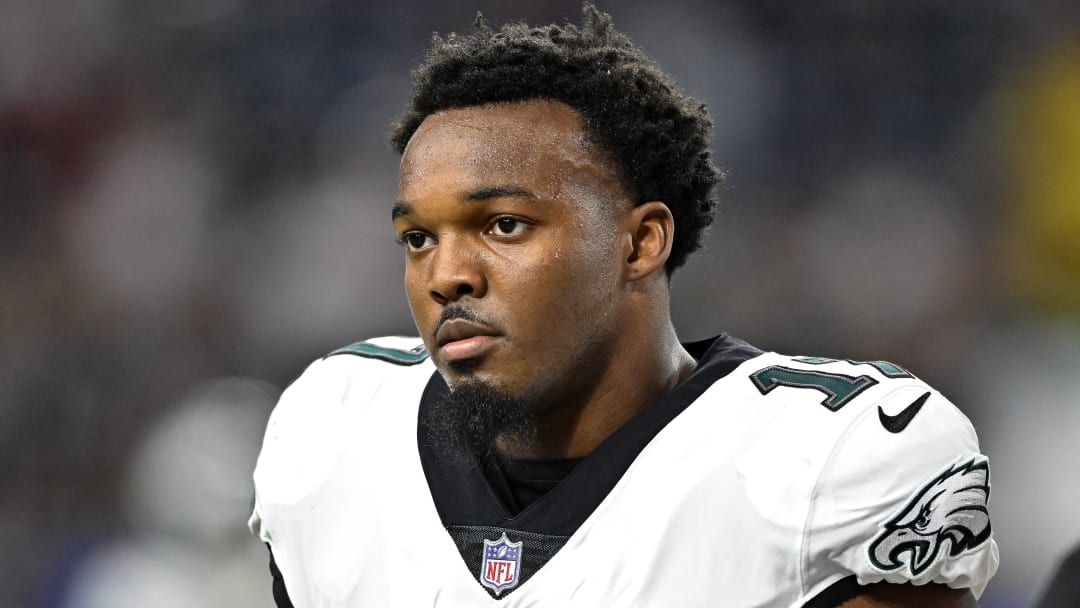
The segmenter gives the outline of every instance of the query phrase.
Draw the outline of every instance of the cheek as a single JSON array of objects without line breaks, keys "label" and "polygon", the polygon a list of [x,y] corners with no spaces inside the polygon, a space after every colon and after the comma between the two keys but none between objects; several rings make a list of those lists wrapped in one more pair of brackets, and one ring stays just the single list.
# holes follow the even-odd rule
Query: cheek
[{"label": "cheek", "polygon": [[597,314],[606,319],[616,302],[613,287],[613,274],[610,255],[604,252],[599,244],[577,239],[573,241],[565,240],[548,249],[535,259],[516,267],[506,275],[510,284],[508,292],[514,302],[513,306],[538,333],[568,332],[573,333],[598,321]]},{"label": "cheek", "polygon": [[429,316],[433,301],[428,295],[428,291],[424,282],[417,271],[407,266],[404,276],[404,283],[405,293],[414,321],[421,333],[430,321]]},{"label": "cheek", "polygon": [[407,266],[404,275],[404,286],[407,297],[411,306],[414,306],[420,289],[420,283],[418,279],[417,274],[411,267]]}]

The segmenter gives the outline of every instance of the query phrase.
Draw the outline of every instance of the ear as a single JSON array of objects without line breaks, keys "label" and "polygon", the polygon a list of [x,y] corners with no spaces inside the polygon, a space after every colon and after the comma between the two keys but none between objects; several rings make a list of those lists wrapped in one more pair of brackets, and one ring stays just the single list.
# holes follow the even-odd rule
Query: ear
[{"label": "ear", "polygon": [[674,236],[674,218],[667,205],[659,201],[650,201],[633,208],[626,217],[626,227],[629,238],[630,251],[625,261],[625,274],[627,281],[636,281],[658,272],[664,272],[663,268],[670,255]]}]

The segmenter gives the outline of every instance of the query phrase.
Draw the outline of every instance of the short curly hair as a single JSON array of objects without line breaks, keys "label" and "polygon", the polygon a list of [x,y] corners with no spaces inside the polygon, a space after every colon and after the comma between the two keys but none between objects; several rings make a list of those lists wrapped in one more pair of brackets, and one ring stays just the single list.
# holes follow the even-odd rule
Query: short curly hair
[{"label": "short curly hair", "polygon": [[583,24],[580,28],[572,24],[531,27],[524,23],[511,23],[494,32],[478,14],[472,34],[434,35],[431,49],[424,62],[413,72],[413,96],[405,113],[394,126],[389,140],[399,155],[425,118],[434,113],[453,108],[536,99],[551,99],[567,104],[581,114],[588,136],[612,154],[629,195],[639,204],[656,200],[666,203],[674,216],[675,236],[670,256],[665,266],[668,276],[685,263],[690,254],[700,248],[705,230],[712,222],[716,201],[714,189],[723,179],[723,173],[711,164],[709,146],[711,123],[704,105],[680,93],[670,78],[625,35],[613,29],[610,16],[585,3]]}]

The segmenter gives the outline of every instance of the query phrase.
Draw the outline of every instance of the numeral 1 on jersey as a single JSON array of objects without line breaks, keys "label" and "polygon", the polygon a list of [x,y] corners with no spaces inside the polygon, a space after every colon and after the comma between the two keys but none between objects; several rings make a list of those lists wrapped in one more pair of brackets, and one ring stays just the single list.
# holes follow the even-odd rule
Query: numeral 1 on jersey
[{"label": "numeral 1 on jersey", "polygon": [[823,393],[826,397],[819,403],[831,411],[837,411],[863,391],[878,383],[875,379],[865,375],[855,377],[837,373],[794,369],[782,366],[772,366],[758,371],[750,376],[754,384],[764,396],[779,386],[813,389]]}]

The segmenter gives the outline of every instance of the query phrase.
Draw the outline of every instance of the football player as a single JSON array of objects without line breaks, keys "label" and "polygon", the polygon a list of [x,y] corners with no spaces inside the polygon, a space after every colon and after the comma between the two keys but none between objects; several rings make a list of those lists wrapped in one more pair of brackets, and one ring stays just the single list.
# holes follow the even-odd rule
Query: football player
[{"label": "football player", "polygon": [[401,155],[398,199],[389,210],[406,258],[405,285],[419,336],[372,339],[343,348],[314,363],[284,394],[269,423],[255,475],[257,494],[251,529],[271,548],[275,598],[281,607],[413,606],[730,606],[971,606],[998,566],[988,513],[989,470],[969,420],[943,396],[897,365],[767,353],[728,335],[681,345],[669,315],[669,283],[711,223],[718,173],[709,160],[709,120],[703,106],[679,93],[672,82],[598,11],[587,5],[583,25],[490,28],[480,20],[472,33],[439,38],[415,75],[415,96],[391,138]]}]

